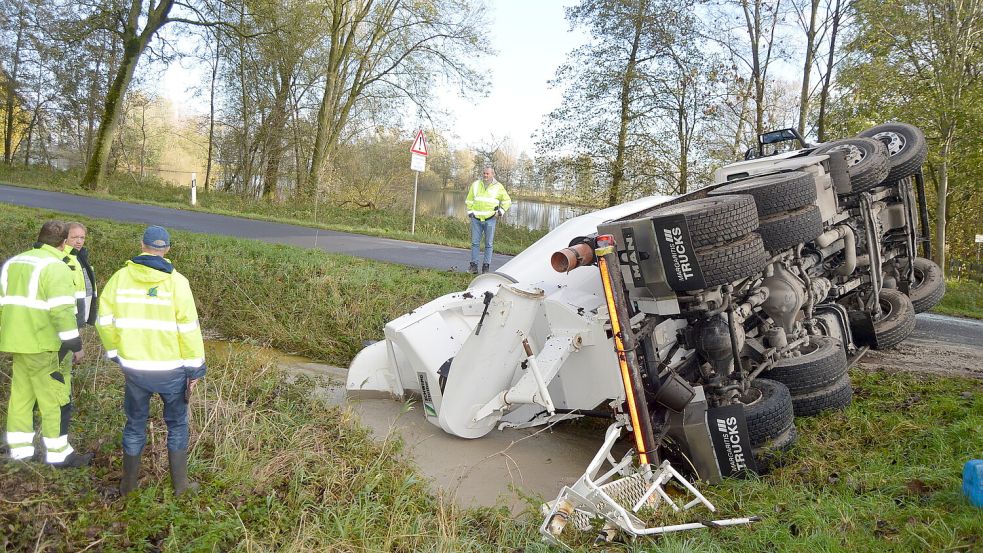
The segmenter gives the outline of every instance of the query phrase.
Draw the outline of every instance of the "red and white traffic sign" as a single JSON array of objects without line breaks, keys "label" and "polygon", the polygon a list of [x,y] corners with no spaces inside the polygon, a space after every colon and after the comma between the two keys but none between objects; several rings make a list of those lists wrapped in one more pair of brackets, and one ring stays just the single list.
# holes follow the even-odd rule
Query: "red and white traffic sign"
[{"label": "red and white traffic sign", "polygon": [[428,151],[425,137],[423,131],[419,130],[414,141],[410,151],[412,153],[424,156],[428,156]]}]

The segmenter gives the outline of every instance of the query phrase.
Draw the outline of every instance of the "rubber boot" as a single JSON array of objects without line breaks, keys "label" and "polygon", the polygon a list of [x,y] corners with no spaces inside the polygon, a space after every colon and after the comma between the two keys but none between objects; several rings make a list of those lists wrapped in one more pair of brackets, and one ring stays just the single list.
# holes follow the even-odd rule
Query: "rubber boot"
[{"label": "rubber boot", "polygon": [[490,265],[486,263],[482,265],[482,274],[487,273],[488,273],[490,269]]},{"label": "rubber boot", "polygon": [[181,451],[172,450],[168,449],[168,459],[173,488],[176,496],[180,496],[189,491],[194,492],[199,488],[197,483],[188,480],[187,465],[188,454],[187,450]]},{"label": "rubber boot", "polygon": [[469,273],[474,274],[478,274],[478,267],[477,263],[471,262],[469,266]]},{"label": "rubber boot", "polygon": [[141,459],[140,455],[133,456],[124,454],[123,461],[123,475],[120,482],[120,494],[123,498],[133,491],[138,487]]},{"label": "rubber boot", "polygon": [[81,454],[74,452],[69,454],[63,462],[57,463],[51,463],[51,465],[57,468],[80,468],[89,465],[94,456],[92,452]]}]

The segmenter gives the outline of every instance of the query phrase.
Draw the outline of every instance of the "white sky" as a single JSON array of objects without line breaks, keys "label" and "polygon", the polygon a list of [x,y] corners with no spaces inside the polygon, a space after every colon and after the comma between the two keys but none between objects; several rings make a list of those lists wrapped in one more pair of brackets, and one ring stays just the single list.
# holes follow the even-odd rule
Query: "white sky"
[{"label": "white sky", "polygon": [[[566,54],[586,40],[586,35],[579,31],[569,33],[569,26],[564,17],[564,7],[575,4],[577,0],[487,0],[490,23],[488,39],[496,53],[486,57],[481,65],[487,70],[490,84],[487,96],[474,103],[466,102],[445,91],[436,91],[433,98],[452,114],[453,120],[439,122],[438,126],[450,129],[452,136],[460,140],[454,147],[511,140],[517,153],[525,151],[533,153],[533,134],[541,124],[544,116],[560,104],[560,91],[548,89],[548,81],[554,77],[556,69],[565,59]],[[207,101],[193,98],[189,88],[208,77],[196,68],[187,69],[174,62],[158,81],[158,93],[170,99],[183,116],[193,112],[207,112]],[[408,131],[407,139],[412,139],[412,133]]]}]

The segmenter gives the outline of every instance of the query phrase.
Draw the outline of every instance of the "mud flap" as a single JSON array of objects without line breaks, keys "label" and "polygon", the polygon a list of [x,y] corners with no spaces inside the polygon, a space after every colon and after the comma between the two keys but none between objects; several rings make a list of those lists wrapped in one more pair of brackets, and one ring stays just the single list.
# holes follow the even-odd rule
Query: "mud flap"
[{"label": "mud flap", "polygon": [[706,281],[696,256],[687,222],[681,214],[680,215],[663,216],[653,221],[658,248],[669,286],[675,290],[698,290],[706,287]]},{"label": "mud flap", "polygon": [[743,405],[728,405],[708,409],[706,413],[706,419],[718,465],[721,475],[725,478],[746,478],[750,475],[758,473],[752,450],[750,436],[745,417]]}]

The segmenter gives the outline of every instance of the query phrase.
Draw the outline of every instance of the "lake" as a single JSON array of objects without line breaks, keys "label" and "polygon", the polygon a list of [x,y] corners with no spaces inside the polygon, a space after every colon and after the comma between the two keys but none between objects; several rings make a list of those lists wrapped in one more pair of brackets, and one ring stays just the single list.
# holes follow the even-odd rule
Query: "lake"
[{"label": "lake", "polygon": [[[525,227],[531,230],[551,230],[566,220],[594,210],[589,208],[531,200],[514,200],[512,205],[505,218],[505,222],[510,225]],[[466,192],[451,190],[429,190],[419,189],[417,201],[417,214],[424,215],[453,217],[464,221],[468,218],[465,206]]]}]

